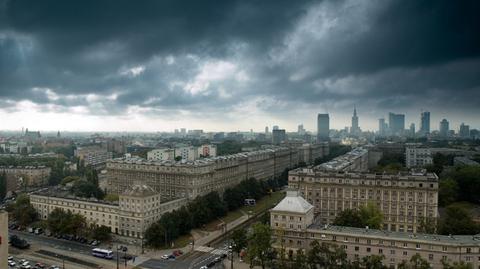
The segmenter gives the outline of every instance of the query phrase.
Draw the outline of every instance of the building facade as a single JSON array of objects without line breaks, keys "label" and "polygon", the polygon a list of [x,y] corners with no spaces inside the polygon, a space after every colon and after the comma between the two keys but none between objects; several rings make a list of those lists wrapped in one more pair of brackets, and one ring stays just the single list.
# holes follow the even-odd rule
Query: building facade
[{"label": "building facade", "polygon": [[384,230],[416,232],[421,222],[427,218],[436,221],[438,216],[438,177],[432,173],[416,173],[382,174],[351,172],[327,172],[314,168],[299,168],[289,172],[289,188],[297,190],[310,203],[314,205],[316,215],[322,224],[331,224],[341,211],[348,209],[357,209],[370,203],[374,203],[382,212],[384,218],[383,225]]},{"label": "building facade", "polygon": [[119,195],[119,202],[112,202],[100,201],[75,197],[57,189],[52,190],[48,190],[30,195],[30,202],[37,211],[41,219],[47,219],[50,213],[57,208],[84,216],[88,224],[94,224],[99,226],[104,225],[110,228],[112,232],[120,235],[139,238],[143,238],[143,232],[154,222],[160,218],[162,214],[169,212],[181,207],[187,203],[187,199],[179,199],[161,203],[160,194],[148,186],[135,184],[123,193]]},{"label": "building facade", "polygon": [[407,232],[395,232],[365,228],[357,228],[325,225],[314,220],[314,212],[309,209],[311,205],[302,198],[291,194],[286,196],[276,207],[271,210],[271,225],[274,235],[273,247],[278,248],[284,247],[288,256],[293,256],[299,249],[308,250],[313,241],[338,245],[345,251],[349,260],[353,261],[369,255],[381,255],[385,257],[383,261],[384,265],[395,268],[403,261],[409,261],[413,255],[418,254],[430,263],[433,268],[442,268],[442,261],[454,262],[463,261],[469,264],[474,268],[480,268],[480,237],[472,235],[454,235],[448,236],[429,234],[422,234]]},{"label": "building facade", "polygon": [[449,133],[449,123],[446,119],[442,119],[442,121],[440,121],[439,128],[439,135],[442,137],[447,137]]},{"label": "building facade", "polygon": [[5,173],[7,178],[7,191],[16,191],[19,187],[23,187],[42,186],[48,184],[48,178],[50,177],[51,169],[50,167],[42,166],[4,166],[0,168],[0,173]]},{"label": "building facade", "polygon": [[369,151],[365,148],[359,147],[343,155],[337,157],[328,162],[321,164],[315,168],[319,170],[330,171],[356,171],[360,172],[363,171],[367,171],[369,167]]},{"label": "building facade", "polygon": [[123,158],[111,160],[107,164],[107,189],[109,193],[121,193],[136,181],[151,187],[162,194],[162,199],[193,198],[214,191],[223,192],[226,188],[231,187],[250,177],[254,177],[260,180],[265,180],[280,176],[285,169],[295,167],[298,163],[298,151],[292,148],[282,147],[273,147],[257,151],[208,158],[192,161],[149,161],[138,158]]},{"label": "building facade", "polygon": [[426,165],[432,164],[433,163],[433,159],[432,154],[430,148],[425,147],[420,144],[416,143],[408,143],[406,144],[405,153],[406,167],[408,168],[419,167],[423,167]]},{"label": "building facade", "polygon": [[0,210],[0,262],[2,262],[3,266],[7,265],[8,252],[9,244],[8,245],[9,240],[8,231],[8,214],[6,211]]},{"label": "building facade", "polygon": [[330,131],[329,124],[329,114],[318,114],[317,117],[317,142],[322,142],[329,141],[329,135]]},{"label": "building facade", "polygon": [[108,149],[100,147],[94,146],[89,146],[87,147],[78,147],[75,151],[75,157],[84,162],[85,166],[90,165],[94,166],[101,165],[105,164],[107,161],[113,158],[113,153],[106,150]]},{"label": "building facade", "polygon": [[389,113],[389,127],[390,135],[395,135],[399,136],[403,135],[403,133],[405,129],[405,116],[406,115],[402,114]]},{"label": "building facade", "polygon": [[425,111],[421,113],[421,121],[420,130],[419,130],[421,135],[426,135],[430,133],[430,112],[426,111]]}]

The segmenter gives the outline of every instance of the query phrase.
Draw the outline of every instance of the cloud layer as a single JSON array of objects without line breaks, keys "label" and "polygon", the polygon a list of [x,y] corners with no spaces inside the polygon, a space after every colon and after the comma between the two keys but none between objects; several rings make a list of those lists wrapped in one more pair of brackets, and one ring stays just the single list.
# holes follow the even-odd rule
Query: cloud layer
[{"label": "cloud layer", "polygon": [[53,113],[102,118],[114,117],[134,120],[137,116],[164,122],[156,129],[172,129],[169,124],[176,121],[209,129],[229,129],[256,128],[278,122],[288,128],[305,120],[307,127],[314,128],[315,113],[328,111],[333,115],[333,127],[345,126],[354,103],[358,106],[365,127],[374,129],[375,119],[390,111],[411,113],[411,121],[417,121],[420,109],[431,110],[433,118],[447,117],[454,121],[468,121],[475,126],[480,126],[479,119],[473,115],[480,113],[480,25],[478,1],[322,1],[172,1],[52,1],[0,0],[0,103],[7,117],[22,110],[25,103],[38,114]]}]

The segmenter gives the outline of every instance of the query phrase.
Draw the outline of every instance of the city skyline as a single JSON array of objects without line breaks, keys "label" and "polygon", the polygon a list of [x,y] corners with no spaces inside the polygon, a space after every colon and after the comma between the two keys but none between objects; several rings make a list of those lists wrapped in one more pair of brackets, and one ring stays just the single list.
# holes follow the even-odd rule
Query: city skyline
[{"label": "city skyline", "polygon": [[66,4],[54,1],[47,5],[25,1],[0,0],[0,113],[2,117],[2,129],[17,130],[24,126],[42,130],[100,131],[168,131],[183,127],[216,131],[261,130],[267,125],[278,125],[287,130],[295,130],[300,122],[310,131],[316,129],[316,114],[330,113],[330,127],[340,129],[350,125],[352,107],[356,105],[362,130],[377,130],[377,120],[392,112],[406,114],[405,126],[413,122],[419,127],[419,115],[422,110],[430,110],[432,130],[444,118],[449,119],[451,129],[458,129],[461,122],[479,129],[480,50],[480,39],[476,31],[479,23],[477,2],[405,3],[401,1],[268,1],[261,4],[245,1],[208,2],[200,4],[148,1],[138,4],[120,0],[116,5],[86,1]]}]

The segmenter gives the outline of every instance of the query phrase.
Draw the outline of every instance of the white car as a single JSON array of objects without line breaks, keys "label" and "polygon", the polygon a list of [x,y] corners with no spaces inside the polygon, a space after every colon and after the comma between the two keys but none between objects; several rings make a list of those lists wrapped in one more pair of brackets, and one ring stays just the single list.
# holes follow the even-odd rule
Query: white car
[{"label": "white car", "polygon": [[204,266],[200,267],[200,269],[208,269],[208,267],[207,266]]},{"label": "white car", "polygon": [[165,254],[166,255],[162,255],[161,258],[165,260],[168,260],[169,259],[169,255]]},{"label": "white car", "polygon": [[10,260],[9,259],[8,264],[10,267],[15,267],[16,265],[16,263]]},{"label": "white car", "polygon": [[8,256],[8,260],[11,261],[13,260],[13,256]]}]

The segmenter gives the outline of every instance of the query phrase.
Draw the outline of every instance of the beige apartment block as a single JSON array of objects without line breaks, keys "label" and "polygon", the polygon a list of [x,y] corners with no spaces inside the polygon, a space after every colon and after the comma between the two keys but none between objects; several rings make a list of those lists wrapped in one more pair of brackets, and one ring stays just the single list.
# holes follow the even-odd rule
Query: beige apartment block
[{"label": "beige apartment block", "polygon": [[417,232],[420,222],[428,218],[436,221],[438,214],[438,177],[433,173],[427,173],[423,170],[419,171],[401,172],[397,174],[379,174],[363,172],[327,172],[315,167],[295,169],[289,172],[289,187],[298,190],[303,198],[315,206],[315,213],[322,224],[331,224],[339,213],[346,209],[358,209],[368,203],[375,203],[384,215],[384,230],[407,232]]},{"label": "beige apartment block", "polygon": [[109,193],[121,193],[135,182],[150,186],[156,191],[160,193],[163,199],[169,200],[179,198],[185,198],[192,199],[198,196],[204,195],[212,191],[223,192],[226,188],[235,186],[243,180],[254,177],[260,180],[265,180],[280,176],[286,169],[294,167],[298,164],[298,153],[297,149],[282,147],[275,147],[256,151],[201,159],[193,161],[174,161],[170,160],[160,161],[155,161],[138,158],[124,158],[114,159],[107,162],[107,189]]},{"label": "beige apartment block", "polygon": [[403,261],[408,260],[415,254],[419,254],[435,268],[442,268],[442,260],[446,260],[451,263],[461,261],[471,264],[475,269],[480,267],[480,237],[476,235],[453,235],[449,236],[406,232],[394,232],[372,229],[334,226],[323,224],[317,221],[313,221],[314,215],[313,206],[300,196],[290,192],[271,212],[271,226],[274,232],[274,248],[284,247],[288,256],[294,255],[298,249],[308,250],[311,243],[315,240],[321,243],[335,244],[342,247],[347,254],[348,259],[352,261],[370,255],[385,255],[383,263],[394,268]]},{"label": "beige apartment block", "polygon": [[165,213],[179,208],[187,203],[187,199],[179,199],[163,203],[159,200],[161,195],[148,186],[134,184],[119,196],[119,202],[109,202],[75,197],[57,188],[30,194],[30,201],[32,205],[37,211],[41,219],[47,219],[50,213],[57,208],[84,216],[88,224],[94,224],[99,226],[104,225],[110,228],[112,233],[118,234],[131,237],[142,238],[145,230]]}]

